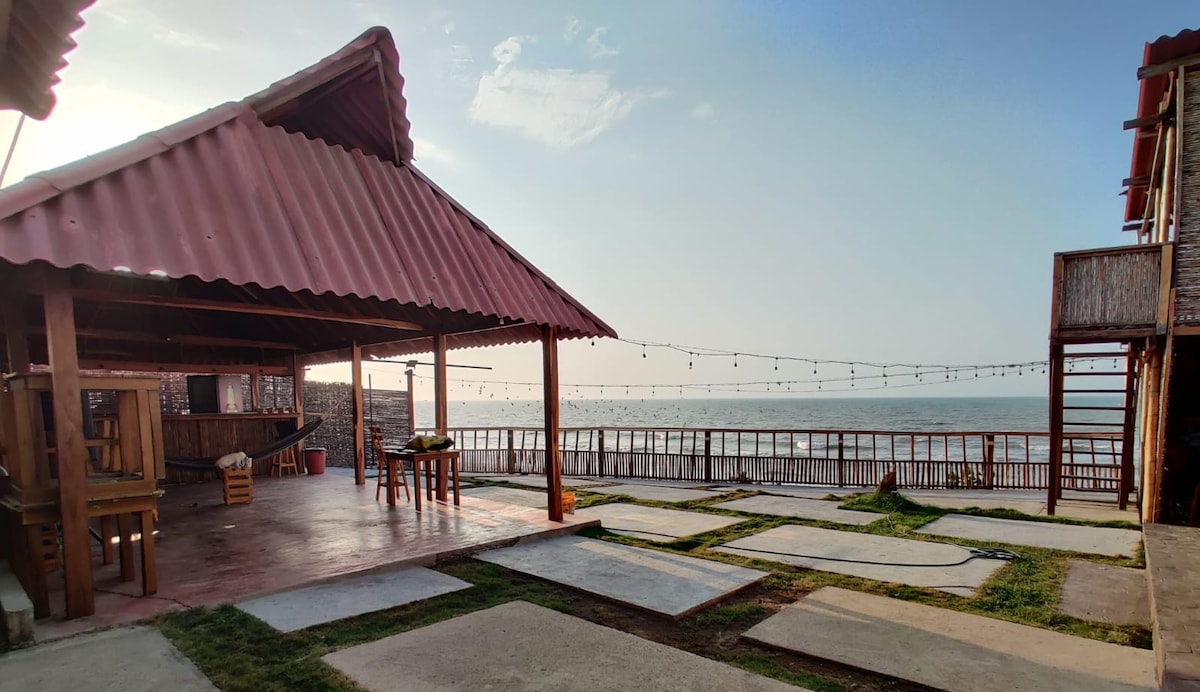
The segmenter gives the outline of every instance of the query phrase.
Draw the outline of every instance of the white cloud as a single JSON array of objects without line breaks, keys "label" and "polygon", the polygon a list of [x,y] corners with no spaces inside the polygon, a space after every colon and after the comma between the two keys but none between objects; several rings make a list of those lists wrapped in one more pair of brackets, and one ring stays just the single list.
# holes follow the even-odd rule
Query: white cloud
[{"label": "white cloud", "polygon": [[183,48],[217,51],[222,50],[223,44],[208,40],[198,35],[165,27],[160,27],[152,32],[152,36],[155,40],[165,44]]},{"label": "white cloud", "polygon": [[703,103],[694,107],[691,111],[691,116],[695,118],[704,120],[711,119],[714,115],[714,106],[710,103]]},{"label": "white cloud", "polygon": [[593,57],[598,58],[617,55],[620,49],[607,47],[602,40],[603,35],[608,32],[606,28],[601,26],[595,28],[586,40],[586,44]]},{"label": "white cloud", "polygon": [[457,158],[454,154],[445,148],[429,140],[421,138],[413,138],[414,148],[414,158],[418,163],[429,162],[434,162],[446,165],[451,165],[455,163]]},{"label": "white cloud", "polygon": [[564,40],[569,43],[573,41],[579,34],[582,28],[582,22],[577,18],[572,17],[567,20],[564,30]]},{"label": "white cloud", "polygon": [[454,21],[450,21],[443,24],[441,28],[445,35],[449,36],[455,31],[456,25]]},{"label": "white cloud", "polygon": [[468,113],[475,122],[518,131],[524,137],[552,147],[565,149],[590,141],[627,116],[639,102],[662,95],[622,91],[611,86],[608,73],[596,71],[580,72],[568,69],[522,69],[516,65],[527,37],[509,37],[495,47],[493,55],[498,64],[495,70],[480,77],[476,94]]}]

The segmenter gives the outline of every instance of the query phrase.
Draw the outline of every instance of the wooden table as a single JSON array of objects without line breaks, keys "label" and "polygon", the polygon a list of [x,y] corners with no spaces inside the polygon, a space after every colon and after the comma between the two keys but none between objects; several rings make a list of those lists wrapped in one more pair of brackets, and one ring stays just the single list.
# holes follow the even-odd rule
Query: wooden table
[{"label": "wooden table", "polygon": [[443,451],[419,452],[393,447],[385,447],[386,474],[389,486],[388,500],[390,505],[395,505],[395,498],[391,489],[397,473],[403,471],[396,468],[403,460],[412,460],[414,473],[414,493],[416,509],[421,511],[421,470],[423,465],[427,470],[433,464],[435,484],[433,488],[427,488],[427,492],[434,491],[431,500],[435,498],[439,501],[445,502],[449,500],[449,471],[453,469],[453,485],[454,505],[460,505],[460,487],[458,467],[459,452],[447,450]]}]

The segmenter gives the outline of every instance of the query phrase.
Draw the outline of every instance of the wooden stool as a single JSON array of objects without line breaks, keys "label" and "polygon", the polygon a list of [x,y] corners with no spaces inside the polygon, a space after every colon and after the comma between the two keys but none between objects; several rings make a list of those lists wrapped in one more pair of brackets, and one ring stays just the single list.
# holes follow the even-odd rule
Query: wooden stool
[{"label": "wooden stool", "polygon": [[293,446],[284,450],[272,458],[271,470],[270,475],[282,477],[289,470],[296,475],[300,475],[297,459],[296,448]]},{"label": "wooden stool", "polygon": [[394,505],[399,493],[399,488],[403,487],[407,500],[412,501],[406,475],[404,471],[402,459],[389,457],[383,445],[383,437],[380,428],[374,426],[370,427],[370,436],[376,459],[378,469],[376,499],[378,502],[381,488],[388,488],[388,505]]},{"label": "wooden stool", "polygon": [[248,503],[253,501],[252,469],[235,470],[227,469],[222,472],[222,479],[224,494],[224,503],[228,505]]}]

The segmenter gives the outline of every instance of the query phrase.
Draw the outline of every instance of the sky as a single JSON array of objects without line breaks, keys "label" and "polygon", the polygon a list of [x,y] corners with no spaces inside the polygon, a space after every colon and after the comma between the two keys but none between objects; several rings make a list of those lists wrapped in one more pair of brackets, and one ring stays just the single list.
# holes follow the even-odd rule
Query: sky
[{"label": "sky", "polygon": [[[1120,127],[1135,111],[1143,43],[1200,24],[1193,0],[1159,0],[1152,10],[1111,0],[1014,0],[1003,3],[920,0],[666,1],[650,3],[241,0],[101,0],[88,11],[58,88],[59,105],[46,122],[26,121],[5,184],[127,141],[218,104],[242,98],[333,53],[371,25],[390,27],[400,52],[417,166],[544,272],[628,339],[803,359],[923,364],[999,364],[1043,360],[1046,352],[1053,252],[1132,243],[1121,227],[1121,181],[1127,174],[1133,137]],[[1047,390],[1038,368],[935,384],[932,375],[867,379],[848,387],[849,367],[769,358],[690,357],[683,353],[604,340],[563,343],[560,355],[564,397],[645,395],[636,384],[670,384],[656,393],[665,397],[680,384],[730,383],[684,390],[683,396],[1039,396]],[[449,362],[492,367],[490,371],[452,370],[451,379],[540,382],[541,346],[453,351]],[[456,384],[453,398],[537,397],[536,387]],[[403,366],[367,364],[375,387],[402,387]],[[309,372],[315,379],[346,379],[347,366],[324,366]],[[10,138],[18,118],[0,113],[0,140]],[[417,398],[430,397],[430,383],[420,379]],[[761,381],[796,382],[762,391]],[[859,366],[855,378],[882,372]]]}]

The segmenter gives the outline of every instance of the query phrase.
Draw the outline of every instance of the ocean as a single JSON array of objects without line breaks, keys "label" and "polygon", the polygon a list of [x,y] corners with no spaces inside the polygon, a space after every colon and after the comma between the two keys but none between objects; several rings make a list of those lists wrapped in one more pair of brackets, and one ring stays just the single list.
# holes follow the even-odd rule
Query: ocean
[{"label": "ocean", "polygon": [[[660,398],[603,400],[564,399],[559,407],[562,427],[671,427],[756,429],[912,431],[916,432],[977,431],[1048,432],[1048,403],[1045,397],[997,397],[993,398],[933,398],[677,399]],[[536,427],[544,424],[541,401],[527,400],[452,400],[449,405],[449,427]],[[433,402],[417,401],[416,408],[417,427],[433,426]],[[1099,405],[1115,403],[1108,398],[1096,397]]]}]

